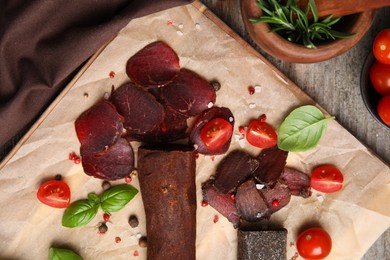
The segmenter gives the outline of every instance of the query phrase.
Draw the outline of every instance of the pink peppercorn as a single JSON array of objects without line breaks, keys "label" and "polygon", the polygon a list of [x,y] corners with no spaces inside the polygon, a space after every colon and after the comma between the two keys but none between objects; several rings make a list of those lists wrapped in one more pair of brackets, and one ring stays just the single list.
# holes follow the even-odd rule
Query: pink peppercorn
[{"label": "pink peppercorn", "polygon": [[252,95],[255,93],[255,88],[253,86],[249,86],[248,89],[249,94]]}]

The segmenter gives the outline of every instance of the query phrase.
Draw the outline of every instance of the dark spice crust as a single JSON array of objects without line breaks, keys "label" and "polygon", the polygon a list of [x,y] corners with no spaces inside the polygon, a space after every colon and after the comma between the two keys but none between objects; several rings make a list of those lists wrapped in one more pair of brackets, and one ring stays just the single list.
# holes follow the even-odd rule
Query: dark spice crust
[{"label": "dark spice crust", "polygon": [[287,234],[287,229],[283,229],[279,230],[252,231],[238,230],[238,245],[237,260],[268,260],[273,259],[284,260],[288,257],[286,256]]},{"label": "dark spice crust", "polygon": [[195,151],[191,150],[186,147],[177,146],[161,147],[160,148],[143,146],[138,149],[138,168],[140,185],[146,216],[146,225],[148,241],[147,254],[147,259],[195,259],[196,221],[196,196],[195,173],[196,168],[195,159]]}]

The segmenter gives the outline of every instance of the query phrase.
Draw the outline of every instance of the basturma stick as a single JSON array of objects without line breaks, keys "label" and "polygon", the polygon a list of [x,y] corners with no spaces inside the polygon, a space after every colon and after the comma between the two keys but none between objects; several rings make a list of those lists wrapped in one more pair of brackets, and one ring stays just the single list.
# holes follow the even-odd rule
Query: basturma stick
[{"label": "basturma stick", "polygon": [[196,197],[195,174],[196,165],[195,160],[195,150],[182,146],[149,147],[145,146],[141,146],[138,151],[138,169],[141,192],[145,210],[146,218],[146,225],[148,245],[147,248],[147,259],[153,260],[156,259],[162,260],[167,259],[183,259],[187,260],[195,259],[196,219]]}]

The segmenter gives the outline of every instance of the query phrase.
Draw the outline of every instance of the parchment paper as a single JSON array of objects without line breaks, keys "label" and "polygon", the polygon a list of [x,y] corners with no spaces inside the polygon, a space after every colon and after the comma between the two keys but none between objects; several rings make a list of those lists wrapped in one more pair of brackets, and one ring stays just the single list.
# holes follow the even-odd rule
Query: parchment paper
[{"label": "parchment paper", "polygon": [[[86,259],[146,259],[146,249],[139,247],[136,237],[138,233],[145,235],[145,217],[140,193],[121,211],[112,215],[108,233],[97,235],[97,225],[102,219],[103,212],[99,211],[97,215],[87,226],[73,229],[62,227],[61,220],[64,210],[48,207],[37,200],[36,193],[41,183],[59,173],[72,189],[72,201],[86,198],[89,192],[100,194],[102,181],[85,175],[80,164],[75,164],[68,159],[69,153],[79,151],[79,145],[74,128],[75,119],[98,100],[111,91],[112,85],[118,87],[128,80],[125,74],[125,64],[128,58],[149,43],[159,40],[167,42],[179,55],[181,66],[195,71],[209,80],[218,80],[223,87],[217,94],[216,106],[227,106],[232,110],[236,121],[234,137],[230,149],[243,149],[256,156],[261,150],[238,141],[238,126],[247,125],[251,119],[266,113],[269,123],[277,129],[283,119],[292,109],[301,105],[315,103],[292,83],[240,39],[198,2],[190,5],[171,9],[131,21],[109,45],[98,56],[75,83],[67,88],[64,96],[54,104],[32,133],[24,139],[23,143],[1,170],[0,177],[0,229],[0,259],[46,259],[50,246],[70,248]],[[292,258],[296,252],[294,242],[298,233],[303,227],[313,224],[319,224],[329,232],[333,240],[333,249],[328,259],[359,259],[379,236],[390,226],[390,208],[387,203],[390,196],[390,168],[335,121],[328,124],[328,130],[316,148],[307,152],[289,154],[287,165],[308,173],[317,165],[329,163],[338,166],[345,176],[344,187],[339,193],[325,194],[314,191],[310,198],[293,197],[289,205],[273,215],[270,221],[288,229],[288,241],[287,248],[288,258]],[[236,231],[229,222],[211,207],[201,207],[201,184],[213,174],[216,166],[225,155],[214,157],[200,156],[197,162],[197,238],[196,245],[197,259],[236,259]],[[136,214],[141,222],[139,228],[133,230],[127,223],[130,214]],[[260,92],[250,95],[247,90],[248,85],[259,86]],[[139,188],[138,180],[135,176],[131,184]],[[117,75],[113,78],[108,77],[111,70]],[[215,214],[220,217],[217,223],[213,222]],[[123,240],[115,244],[115,236]],[[139,256],[132,255],[138,249]],[[132,143],[135,150],[138,144]],[[123,179],[114,183],[123,183]]]}]

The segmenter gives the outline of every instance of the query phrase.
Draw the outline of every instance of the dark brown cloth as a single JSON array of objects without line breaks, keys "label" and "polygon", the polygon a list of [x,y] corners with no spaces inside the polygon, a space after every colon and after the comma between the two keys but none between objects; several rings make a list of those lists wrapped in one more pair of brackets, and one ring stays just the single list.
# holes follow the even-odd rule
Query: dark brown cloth
[{"label": "dark brown cloth", "polygon": [[114,37],[131,19],[176,6],[192,2],[192,0],[105,0],[45,0],[37,1],[15,0],[0,1],[0,145],[0,159],[8,152],[12,145],[31,125],[47,107],[89,58],[105,43]]}]

